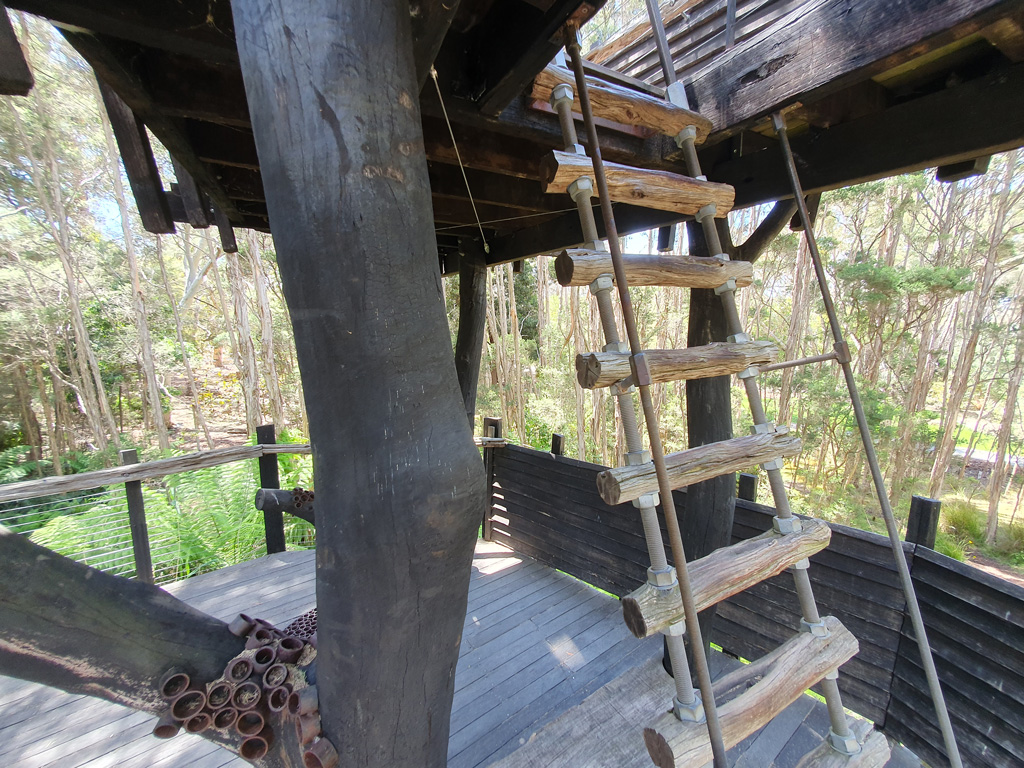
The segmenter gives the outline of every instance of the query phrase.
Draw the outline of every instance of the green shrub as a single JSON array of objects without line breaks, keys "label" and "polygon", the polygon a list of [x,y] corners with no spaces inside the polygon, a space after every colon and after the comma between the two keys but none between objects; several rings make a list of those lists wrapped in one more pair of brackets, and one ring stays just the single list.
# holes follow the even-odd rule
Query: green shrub
[{"label": "green shrub", "polygon": [[964,561],[967,556],[962,546],[953,538],[947,534],[941,531],[936,534],[935,550],[939,553],[960,561]]},{"label": "green shrub", "polygon": [[985,518],[982,512],[969,502],[961,499],[943,500],[941,517],[943,530],[962,546],[967,546],[984,541],[985,533]]}]

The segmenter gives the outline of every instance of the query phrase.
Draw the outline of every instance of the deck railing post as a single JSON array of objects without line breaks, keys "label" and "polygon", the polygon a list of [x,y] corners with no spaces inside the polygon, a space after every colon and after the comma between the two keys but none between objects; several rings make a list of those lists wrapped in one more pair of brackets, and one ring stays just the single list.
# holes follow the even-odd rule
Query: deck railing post
[{"label": "deck railing post", "polygon": [[[283,520],[283,512],[278,511],[264,511],[265,535],[268,554],[284,552],[286,549]],[[260,488],[280,489],[278,458],[277,454],[262,455],[258,460],[259,464]],[[271,445],[276,444],[276,433],[274,424],[260,425],[256,430],[256,440],[258,445]]]},{"label": "deck railing post", "polygon": [[[484,462],[487,481],[487,493],[482,526],[482,539],[489,542],[492,538],[491,529],[491,522],[493,503],[494,466],[494,452],[496,448],[484,448]],[[483,433],[485,437],[493,437],[498,438],[502,437],[502,419],[498,417],[484,417],[483,422]]]},{"label": "deck railing post", "polygon": [[564,436],[559,433],[552,433],[551,444],[551,454],[558,456],[564,455]]},{"label": "deck railing post", "polygon": [[905,538],[907,542],[934,549],[941,509],[941,501],[916,495],[912,496]]},{"label": "deck railing post", "polygon": [[[144,503],[142,492],[141,481],[129,481],[124,484],[128,509],[129,523],[133,549],[133,555],[137,579],[151,585],[155,583]],[[126,449],[119,452],[120,461],[122,465],[138,464],[137,449]]]},{"label": "deck railing post", "polygon": [[750,473],[739,473],[738,478],[738,483],[737,498],[751,502],[756,502],[757,498],[758,480],[758,476]]}]

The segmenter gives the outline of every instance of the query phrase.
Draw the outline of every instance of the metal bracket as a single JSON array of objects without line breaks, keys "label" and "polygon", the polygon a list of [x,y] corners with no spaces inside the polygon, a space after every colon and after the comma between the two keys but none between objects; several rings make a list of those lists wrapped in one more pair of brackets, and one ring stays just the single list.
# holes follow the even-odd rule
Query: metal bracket
[{"label": "metal bracket", "polygon": [[633,393],[634,387],[632,376],[631,376],[618,382],[613,383],[609,388],[609,390],[613,396],[628,395]]},{"label": "metal bracket", "polygon": [[[685,85],[680,81],[676,80],[666,88],[666,100],[672,104],[681,107],[685,109],[689,109],[688,99],[685,92]],[[688,131],[692,131],[694,139],[696,135],[696,130],[695,126],[688,126],[679,133],[680,136]]]},{"label": "metal bracket", "polygon": [[632,377],[635,383],[640,386],[648,386],[652,383],[647,359],[644,351],[631,356],[631,361]]},{"label": "metal bracket", "polygon": [[612,275],[607,273],[598,276],[589,286],[590,292],[595,295],[604,290],[612,290],[614,283],[614,279]]},{"label": "metal bracket", "polygon": [[593,181],[590,177],[582,176],[568,185],[567,191],[570,196],[575,202],[579,203],[579,197],[584,196],[588,198],[594,197],[594,186]]},{"label": "metal bracket", "polygon": [[772,521],[773,529],[776,533],[785,535],[786,534],[801,532],[802,528],[800,519],[794,516],[784,517],[775,516]]},{"label": "metal bracket", "polygon": [[842,364],[851,362],[852,359],[848,343],[845,340],[840,343],[834,344],[834,349],[837,361]]}]

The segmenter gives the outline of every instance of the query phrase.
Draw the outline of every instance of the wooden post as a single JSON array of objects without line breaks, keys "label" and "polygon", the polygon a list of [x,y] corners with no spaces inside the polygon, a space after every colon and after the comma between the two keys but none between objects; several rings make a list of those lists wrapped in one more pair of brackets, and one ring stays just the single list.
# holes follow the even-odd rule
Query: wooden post
[{"label": "wooden post", "polygon": [[759,477],[755,474],[749,473],[740,473],[738,476],[738,487],[737,498],[752,502],[756,502]]},{"label": "wooden post", "polygon": [[[268,555],[286,551],[286,544],[284,532],[283,515],[280,510],[264,509],[265,535]],[[261,488],[280,489],[278,454],[263,455],[258,459]],[[258,426],[256,432],[256,441],[258,445],[271,445],[276,444],[276,432],[274,423]]]},{"label": "wooden post", "polygon": [[407,0],[231,0],[235,35],[285,297],[290,310],[314,453],[317,520],[318,695],[321,731],[339,750],[341,764],[355,768],[441,768],[446,764],[454,681],[484,494],[484,473],[460,393],[441,288]]},{"label": "wooden post", "polygon": [[[124,484],[127,502],[130,528],[137,579],[148,584],[155,584],[147,523],[141,485],[141,481],[129,481]],[[119,452],[121,465],[138,464],[137,449],[126,449]]]},{"label": "wooden post", "polygon": [[905,540],[934,550],[942,503],[938,500],[915,495],[911,500]]},{"label": "wooden post", "polygon": [[[485,467],[487,482],[487,497],[485,501],[484,514],[482,528],[482,538],[486,541],[492,541],[492,520],[494,473],[494,452],[496,448],[484,449]],[[485,437],[502,437],[502,419],[498,417],[485,417],[483,421],[483,433]]]},{"label": "wooden post", "polygon": [[465,246],[459,258],[459,323],[455,351],[455,362],[457,375],[471,429],[474,425],[476,400],[485,329],[487,293],[487,267],[483,254],[478,247],[464,241]]},{"label": "wooden post", "polygon": [[560,456],[564,455],[564,436],[559,433],[553,433],[551,439],[551,449],[550,451],[553,455]]}]

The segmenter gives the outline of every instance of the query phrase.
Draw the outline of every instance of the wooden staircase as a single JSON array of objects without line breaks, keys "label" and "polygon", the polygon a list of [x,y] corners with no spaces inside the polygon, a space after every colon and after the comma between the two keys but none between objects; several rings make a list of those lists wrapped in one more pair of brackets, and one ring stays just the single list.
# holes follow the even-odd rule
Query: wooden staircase
[{"label": "wooden staircase", "polygon": [[[635,503],[643,522],[652,563],[648,582],[622,600],[625,622],[638,639],[664,633],[673,656],[677,693],[671,712],[655,713],[643,737],[652,761],[661,768],[704,765],[770,721],[809,688],[820,683],[834,724],[826,747],[807,756],[800,766],[884,766],[890,752],[883,735],[846,722],[836,681],[839,667],[858,652],[857,640],[836,618],[818,616],[807,574],[808,557],[827,547],[831,531],[823,521],[798,519],[791,513],[781,473],[782,460],[801,451],[800,438],[766,420],[756,382],[759,367],[775,361],[778,351],[772,342],[751,340],[740,328],[734,292],[752,281],[751,264],[731,261],[725,252],[712,257],[618,254],[603,250],[593,223],[591,196],[598,170],[577,142],[572,115],[581,113],[592,138],[594,118],[640,126],[675,137],[688,160],[689,176],[603,163],[607,199],[692,215],[702,222],[712,248],[721,251],[713,219],[724,217],[733,204],[733,188],[707,181],[700,173],[694,145],[707,135],[710,123],[685,107],[608,84],[587,84],[591,114],[569,84],[575,84],[573,73],[551,66],[534,81],[533,98],[548,98],[561,120],[567,150],[554,152],[542,161],[545,191],[571,194],[580,212],[586,247],[563,250],[554,267],[563,286],[589,286],[599,304],[607,343],[605,349],[578,356],[576,363],[579,385],[588,389],[610,387],[617,398],[629,448],[626,465],[599,473],[598,489],[606,504]],[[713,683],[713,702],[706,701],[710,678],[702,679],[703,709],[680,655],[689,599],[691,615],[785,570],[793,572],[803,618],[793,637],[772,653]],[[666,563],[655,507],[662,500],[671,537],[676,513],[664,490],[679,488],[760,464],[769,474],[778,512],[773,531],[715,552],[688,564],[678,580]],[[745,387],[754,421],[752,434],[661,456],[655,416],[644,410],[654,456],[640,448],[635,410],[631,393],[662,382],[735,374]],[[613,289],[639,285],[713,289],[721,296],[731,331],[729,341],[680,350],[630,350],[618,339],[611,299]],[[569,44],[581,74],[583,66]]]}]

